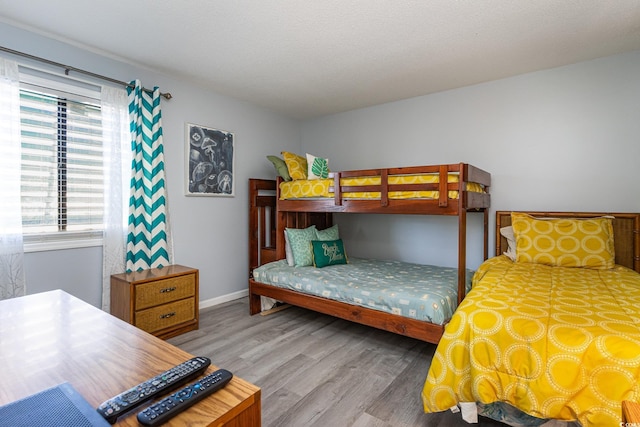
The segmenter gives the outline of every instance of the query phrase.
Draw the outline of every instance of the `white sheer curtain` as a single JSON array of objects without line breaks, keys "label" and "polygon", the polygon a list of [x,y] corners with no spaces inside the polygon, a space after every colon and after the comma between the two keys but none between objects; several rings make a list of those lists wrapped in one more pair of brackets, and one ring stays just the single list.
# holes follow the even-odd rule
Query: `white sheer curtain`
[{"label": "white sheer curtain", "polygon": [[104,201],[103,268],[102,310],[110,312],[110,275],[117,273],[125,272],[125,255],[127,236],[128,199],[131,176],[131,163],[132,159],[131,136],[129,129],[128,97],[125,88],[103,86],[101,91],[102,105],[101,104],[104,149],[105,181]]},{"label": "white sheer curtain", "polygon": [[22,231],[21,200],[20,196],[21,186],[21,147],[20,124],[19,73],[17,63],[8,59],[0,58],[0,300],[24,295],[26,291],[26,282],[24,270],[24,253]]}]

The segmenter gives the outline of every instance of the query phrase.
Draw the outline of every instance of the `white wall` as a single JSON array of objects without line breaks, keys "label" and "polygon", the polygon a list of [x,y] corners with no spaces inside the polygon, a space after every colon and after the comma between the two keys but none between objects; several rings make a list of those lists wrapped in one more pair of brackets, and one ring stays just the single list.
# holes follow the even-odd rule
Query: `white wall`
[{"label": "white wall", "polygon": [[[265,155],[287,150],[295,151],[299,148],[300,130],[298,122],[238,100],[223,96],[188,82],[170,78],[149,70],[121,62],[4,24],[0,22],[0,39],[3,46],[124,81],[140,79],[145,87],[159,86],[163,92],[171,92],[174,98],[169,101],[162,100],[162,113],[169,208],[174,240],[175,262],[200,269],[200,301],[208,300],[246,290],[248,277],[248,177],[269,178],[274,176],[272,165],[265,159]],[[235,170],[235,198],[198,197],[185,197],[184,192],[185,121],[223,129],[234,133],[236,147]],[[98,307],[101,302],[101,247],[71,250],[27,253],[25,263],[28,293],[61,288]]]},{"label": "white wall", "polygon": [[[302,151],[329,157],[331,169],[338,170],[466,162],[492,172],[492,211],[489,224],[493,231],[496,210],[617,211],[640,212],[640,51],[577,64],[320,118],[302,123]],[[456,220],[433,217],[380,217],[341,215],[338,220],[347,250],[351,255],[398,258],[410,261],[456,265]],[[474,268],[481,260],[481,220],[472,219],[477,223],[470,238],[469,265]],[[494,237],[490,236],[490,254],[494,251]]]}]

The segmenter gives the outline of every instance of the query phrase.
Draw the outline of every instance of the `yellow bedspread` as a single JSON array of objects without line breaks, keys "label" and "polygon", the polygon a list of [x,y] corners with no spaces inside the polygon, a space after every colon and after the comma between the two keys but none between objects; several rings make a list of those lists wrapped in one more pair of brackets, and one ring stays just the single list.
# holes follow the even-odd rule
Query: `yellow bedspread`
[{"label": "yellow bedspread", "polygon": [[514,263],[503,255],[488,260],[480,266],[473,279],[473,287],[448,324],[432,361],[422,394],[425,412],[445,411],[460,402],[506,402],[535,417],[579,421],[584,426],[620,426],[622,400],[640,401],[640,274],[618,265],[611,270],[555,267],[526,263]]},{"label": "yellow bedspread", "polygon": [[[315,179],[313,180],[295,180],[281,183],[280,188],[281,192],[280,199],[308,198],[334,198],[334,193],[329,189],[334,183],[334,179]],[[420,184],[439,183],[439,174],[421,174],[419,175],[395,175],[389,177],[389,184]],[[424,198],[435,199],[439,197],[439,191],[389,191],[389,198],[394,199]],[[380,185],[381,180],[379,176],[373,177],[351,178],[341,178],[341,185],[346,186]],[[342,194],[344,199],[380,199],[380,192],[351,192]],[[483,188],[480,184],[468,183],[468,190],[482,192]],[[448,174],[448,182],[452,183],[459,182],[459,176],[455,174]],[[448,191],[449,198],[457,199],[459,191]]]}]

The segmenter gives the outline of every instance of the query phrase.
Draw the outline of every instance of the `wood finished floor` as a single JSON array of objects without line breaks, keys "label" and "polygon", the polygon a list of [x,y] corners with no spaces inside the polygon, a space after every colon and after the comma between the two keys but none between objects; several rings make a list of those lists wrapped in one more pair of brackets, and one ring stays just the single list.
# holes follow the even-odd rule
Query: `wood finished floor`
[{"label": "wood finished floor", "polygon": [[[289,308],[267,316],[250,316],[247,297],[200,311],[200,329],[167,340],[191,354],[210,357],[215,366],[227,369],[262,389],[262,426],[267,427],[285,426],[300,427],[408,427],[417,426],[444,427],[469,426],[460,416],[449,411],[435,414],[423,414],[420,394],[435,347],[430,344],[295,307]],[[477,426],[505,426],[501,423],[482,418]]]}]

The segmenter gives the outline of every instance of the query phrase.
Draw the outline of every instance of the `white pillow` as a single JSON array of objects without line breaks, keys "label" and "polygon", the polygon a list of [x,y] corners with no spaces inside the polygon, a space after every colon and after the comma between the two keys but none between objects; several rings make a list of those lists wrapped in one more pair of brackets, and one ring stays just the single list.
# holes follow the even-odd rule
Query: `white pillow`
[{"label": "white pillow", "polygon": [[515,262],[516,258],[516,244],[514,232],[512,226],[507,226],[509,227],[504,227],[500,228],[500,234],[507,239],[508,246],[506,251],[502,253]]},{"label": "white pillow", "polygon": [[285,239],[285,246],[286,260],[288,264],[288,265],[293,267],[295,265],[293,257],[293,255],[289,239],[286,232],[284,233]]}]

